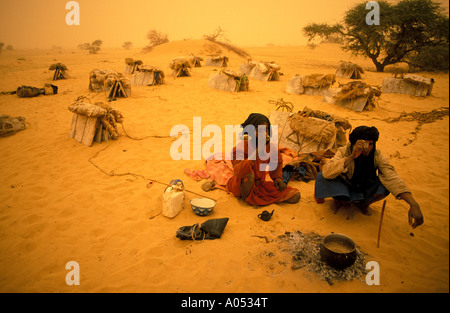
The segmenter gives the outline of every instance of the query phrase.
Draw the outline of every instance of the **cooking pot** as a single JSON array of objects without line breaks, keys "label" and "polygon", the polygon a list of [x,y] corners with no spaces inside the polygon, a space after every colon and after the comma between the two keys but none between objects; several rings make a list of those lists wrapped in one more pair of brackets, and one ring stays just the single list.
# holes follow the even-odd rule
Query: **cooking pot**
[{"label": "cooking pot", "polygon": [[321,244],[320,249],[320,255],[322,260],[332,267],[338,269],[343,269],[354,264],[357,256],[356,251],[356,245],[352,239],[342,234],[337,234],[333,233],[326,236]]}]

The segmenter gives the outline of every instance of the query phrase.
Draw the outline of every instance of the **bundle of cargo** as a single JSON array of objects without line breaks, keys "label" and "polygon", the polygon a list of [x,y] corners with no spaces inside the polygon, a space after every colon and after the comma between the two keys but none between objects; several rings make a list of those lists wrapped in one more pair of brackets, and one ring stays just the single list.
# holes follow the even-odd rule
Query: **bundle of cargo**
[{"label": "bundle of cargo", "polygon": [[290,79],[286,87],[286,92],[290,94],[295,94],[318,95],[325,95],[328,89],[335,83],[336,79],[334,74],[310,74],[312,75],[304,76],[296,75]]},{"label": "bundle of cargo", "polygon": [[53,80],[68,79],[67,68],[64,64],[60,63],[56,63],[51,65],[50,64],[49,70],[54,70]]},{"label": "bundle of cargo", "polygon": [[248,62],[248,66],[253,67],[248,75],[252,78],[263,81],[279,81],[280,79],[280,75],[278,72],[281,68],[279,65],[272,61],[273,62],[254,62],[250,61],[252,62]]},{"label": "bundle of cargo", "polygon": [[146,65],[141,65],[132,75],[130,80],[132,85],[141,86],[146,86],[159,85],[164,83],[164,78],[165,76],[163,71],[155,67]]},{"label": "bundle of cargo", "polygon": [[212,74],[208,81],[208,86],[216,89],[234,92],[244,91],[248,91],[249,84],[248,77],[244,74],[237,73],[232,70],[228,69],[226,70],[222,70],[217,74]]},{"label": "bundle of cargo", "polygon": [[116,71],[110,70],[103,70],[95,69],[90,72],[89,86],[89,90],[91,91],[98,92],[102,92],[107,91],[109,90],[111,86],[107,86],[107,81],[111,81],[110,76],[111,78],[116,77],[120,74]]},{"label": "bundle of cargo", "polygon": [[325,112],[310,109],[306,107],[301,111],[295,113],[276,111],[270,112],[269,119],[272,125],[278,125],[278,142],[279,146],[289,148],[295,152],[300,153],[307,153],[330,149],[334,149],[343,146],[347,143],[348,132],[350,132],[352,127],[348,120],[341,117],[331,115]]},{"label": "bundle of cargo", "polygon": [[191,67],[201,67],[201,61],[203,61],[203,58],[201,57],[196,56],[192,54],[191,54],[188,59],[191,65]]},{"label": "bundle of cargo", "polygon": [[355,81],[342,85],[341,87],[334,89],[329,89],[327,93],[324,97],[323,101],[326,102],[339,105],[345,108],[351,109],[357,112],[361,112],[364,110],[369,110],[375,107],[378,100],[382,93],[379,87],[369,85],[360,81]]},{"label": "bundle of cargo", "polygon": [[120,75],[116,77],[111,77],[106,81],[106,85],[111,87],[109,88],[109,92],[107,97],[110,99],[114,99],[117,97],[123,97],[125,98],[131,95],[131,85],[129,79]]},{"label": "bundle of cargo", "polygon": [[90,74],[89,91],[100,92],[108,91],[108,98],[125,97],[130,96],[131,92],[131,85],[129,79],[121,74],[115,71],[107,70],[102,70],[94,69]]},{"label": "bundle of cargo", "polygon": [[190,72],[191,64],[187,58],[183,57],[177,57],[171,61],[170,65],[169,65],[172,70],[172,76],[175,77],[189,77],[191,76]]},{"label": "bundle of cargo", "polygon": [[12,135],[13,135],[17,132],[25,129],[26,127],[25,122],[25,118],[20,116],[16,117],[8,116],[10,115],[0,115],[0,137],[6,137]]},{"label": "bundle of cargo", "polygon": [[239,70],[247,75],[249,75],[253,68],[256,64],[256,62],[251,60],[252,59],[248,59],[246,63],[242,63],[240,66]]},{"label": "bundle of cargo", "polygon": [[359,79],[363,78],[361,74],[364,74],[364,71],[362,67],[354,63],[341,61],[335,73],[336,77],[346,78],[355,79]]},{"label": "bundle of cargo", "polygon": [[69,137],[75,139],[79,142],[91,147],[94,141],[100,143],[103,141],[107,141],[110,139],[116,140],[119,136],[117,124],[123,123],[124,118],[120,112],[108,104],[100,102],[93,104],[77,100],[68,107],[69,111],[74,112],[69,133]]},{"label": "bundle of cargo", "polygon": [[399,77],[389,77],[384,79],[382,83],[382,93],[389,93],[408,94],[412,96],[421,97],[430,96],[433,88],[434,83],[434,79],[419,75],[415,74],[406,74]]},{"label": "bundle of cargo", "polygon": [[205,62],[205,66],[210,66],[223,67],[227,67],[228,63],[229,60],[227,56],[220,55],[218,56],[211,56],[207,58]]},{"label": "bundle of cargo", "polygon": [[30,86],[25,86],[25,85],[18,87],[15,93],[16,93],[18,97],[24,98],[31,97],[36,97],[40,95],[50,95],[57,94],[58,90],[58,87],[54,85],[50,84],[46,83],[43,88],[39,88]]},{"label": "bundle of cargo", "polygon": [[124,70],[124,74],[133,74],[137,69],[138,71],[139,66],[143,64],[144,63],[140,60],[135,60],[131,58],[126,58],[125,61],[126,65]]}]

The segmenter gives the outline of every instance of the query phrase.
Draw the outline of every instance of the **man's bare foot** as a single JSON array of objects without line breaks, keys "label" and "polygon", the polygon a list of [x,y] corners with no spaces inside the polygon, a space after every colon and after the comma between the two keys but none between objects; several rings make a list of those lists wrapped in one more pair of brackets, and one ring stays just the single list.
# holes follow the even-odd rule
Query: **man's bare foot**
[{"label": "man's bare foot", "polygon": [[370,216],[372,215],[371,210],[368,203],[364,203],[362,202],[358,204],[357,205],[357,206],[363,215]]},{"label": "man's bare foot", "polygon": [[352,205],[354,204],[350,205],[348,214],[346,219],[348,220],[352,220],[354,217],[355,209],[356,209],[354,205]]},{"label": "man's bare foot", "polygon": [[333,199],[333,203],[331,205],[331,210],[335,215],[341,207],[343,205],[344,201],[335,199]]}]

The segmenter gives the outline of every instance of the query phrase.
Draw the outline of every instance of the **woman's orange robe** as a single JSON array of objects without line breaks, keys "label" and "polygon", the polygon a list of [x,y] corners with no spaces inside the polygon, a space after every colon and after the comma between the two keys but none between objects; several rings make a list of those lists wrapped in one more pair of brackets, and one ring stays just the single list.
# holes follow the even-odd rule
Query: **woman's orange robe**
[{"label": "woman's orange robe", "polygon": [[[233,176],[227,183],[226,189],[237,197],[241,197],[241,183],[242,179],[246,179],[247,174],[253,172],[255,183],[247,198],[243,200],[252,205],[262,206],[282,202],[290,198],[296,194],[298,190],[288,185],[285,190],[279,191],[275,186],[273,182],[277,179],[282,179],[282,167],[283,162],[281,154],[277,146],[273,145],[269,146],[270,142],[268,143],[266,148],[277,149],[271,151],[276,151],[279,159],[271,161],[270,157],[266,160],[261,160],[257,154],[255,160],[249,160],[249,149],[250,141],[244,140],[233,149],[231,162],[234,170]],[[271,171],[261,170],[260,164],[270,164],[275,168]]]}]

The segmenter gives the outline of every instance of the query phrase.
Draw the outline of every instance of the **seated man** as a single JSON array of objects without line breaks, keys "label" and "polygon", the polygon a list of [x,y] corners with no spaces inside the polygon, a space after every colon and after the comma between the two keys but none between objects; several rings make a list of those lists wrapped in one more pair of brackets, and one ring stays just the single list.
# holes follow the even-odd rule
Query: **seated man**
[{"label": "seated man", "polygon": [[[249,204],[257,206],[262,206],[280,202],[291,203],[297,203],[300,199],[300,192],[296,189],[286,185],[283,181],[282,170],[282,158],[278,146],[270,143],[270,122],[268,118],[262,114],[252,113],[242,125],[245,134],[247,126],[253,126],[253,135],[251,131],[247,133],[252,137],[254,136],[253,140],[245,140],[238,143],[232,152],[232,157],[231,161],[234,171],[233,176],[229,180],[226,187],[227,191],[242,199]],[[269,157],[267,158],[261,156],[260,149],[271,152]],[[258,142],[262,142],[265,147],[258,147]],[[272,181],[266,179],[267,171]],[[265,165],[269,165],[269,170],[263,169]],[[261,125],[266,127],[257,127]]]},{"label": "seated man", "polygon": [[376,147],[376,143],[379,137],[379,133],[376,127],[359,126],[353,130],[349,137],[349,142],[346,146],[339,148],[334,157],[324,164],[316,179],[315,188],[315,198],[322,198],[333,197],[334,200],[331,208],[335,214],[343,204],[349,203],[354,204],[360,209],[363,214],[368,214],[369,205],[384,198],[391,192],[397,199],[401,199],[408,203],[410,207],[408,215],[410,225],[414,228],[423,223],[423,217],[419,206],[406,185],[396,172],[394,168]]}]

